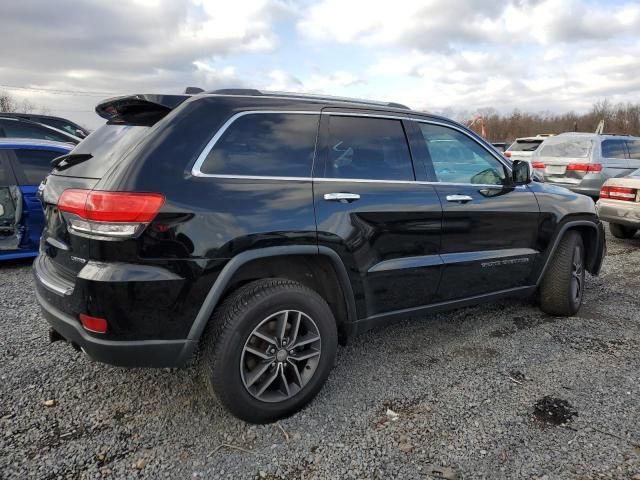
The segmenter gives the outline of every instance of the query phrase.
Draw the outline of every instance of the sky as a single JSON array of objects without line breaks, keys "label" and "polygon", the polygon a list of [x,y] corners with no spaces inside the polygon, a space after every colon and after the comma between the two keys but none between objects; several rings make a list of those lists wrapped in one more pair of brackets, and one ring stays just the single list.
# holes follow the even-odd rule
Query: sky
[{"label": "sky", "polygon": [[181,93],[189,85],[209,90],[232,87],[317,93],[400,102],[413,108],[460,117],[490,106],[505,114],[515,109],[533,112],[587,111],[596,101],[640,102],[640,0],[398,0],[394,1],[320,0],[234,0],[24,0],[3,2],[0,18],[0,90],[45,110],[96,129],[103,121],[94,112],[95,104],[108,97],[139,93]]}]

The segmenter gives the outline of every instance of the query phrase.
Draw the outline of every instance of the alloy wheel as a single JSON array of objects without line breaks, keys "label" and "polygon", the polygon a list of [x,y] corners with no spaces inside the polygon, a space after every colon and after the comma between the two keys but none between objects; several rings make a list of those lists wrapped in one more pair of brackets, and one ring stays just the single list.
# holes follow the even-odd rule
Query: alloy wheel
[{"label": "alloy wheel", "polygon": [[573,301],[579,302],[581,298],[583,289],[584,279],[584,269],[582,249],[580,245],[577,245],[574,249],[572,263],[571,289]]},{"label": "alloy wheel", "polygon": [[249,336],[243,348],[240,364],[240,370],[244,386],[253,397],[264,402],[282,402],[294,396],[308,384],[317,369],[321,354],[321,338],[316,324],[306,313],[296,310],[283,310],[269,316],[259,323]]}]

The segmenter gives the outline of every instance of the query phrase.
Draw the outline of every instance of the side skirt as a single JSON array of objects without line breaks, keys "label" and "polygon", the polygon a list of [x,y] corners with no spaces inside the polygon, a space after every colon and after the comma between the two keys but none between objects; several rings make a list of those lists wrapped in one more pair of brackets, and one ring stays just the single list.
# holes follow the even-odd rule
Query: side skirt
[{"label": "side skirt", "polygon": [[355,334],[360,334],[373,329],[413,317],[445,311],[485,303],[494,300],[516,296],[526,296],[533,295],[538,288],[534,285],[508,289],[486,294],[450,301],[437,303],[429,305],[379,314],[362,319],[356,322],[352,331]]}]

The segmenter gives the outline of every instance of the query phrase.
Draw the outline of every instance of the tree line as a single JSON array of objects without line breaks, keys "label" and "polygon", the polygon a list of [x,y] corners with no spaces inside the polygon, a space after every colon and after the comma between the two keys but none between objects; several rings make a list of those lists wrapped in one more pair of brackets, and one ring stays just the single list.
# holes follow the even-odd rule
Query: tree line
[{"label": "tree line", "polygon": [[[595,132],[600,121],[604,121],[604,133],[626,134],[640,136],[640,104],[626,103],[619,103],[615,104],[607,100],[595,103],[587,113],[580,114],[572,112],[558,114],[549,112],[537,113],[522,112],[517,109],[506,115],[499,114],[494,108],[479,109],[476,113],[484,118],[487,135],[487,139],[492,142],[511,142],[519,137],[534,136],[538,134],[555,134],[574,131],[585,132]],[[480,126],[473,126],[474,130],[480,133]],[[459,113],[457,119],[462,120]],[[473,118],[473,114],[467,118]]]}]

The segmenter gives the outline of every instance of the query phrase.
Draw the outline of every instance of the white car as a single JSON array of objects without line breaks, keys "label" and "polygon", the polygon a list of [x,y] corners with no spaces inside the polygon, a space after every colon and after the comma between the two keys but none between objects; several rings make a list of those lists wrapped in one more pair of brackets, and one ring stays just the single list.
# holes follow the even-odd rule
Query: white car
[{"label": "white car", "polygon": [[534,137],[527,137],[517,138],[513,144],[504,152],[505,156],[513,160],[519,160],[530,161],[533,153],[549,135],[538,135]]}]

